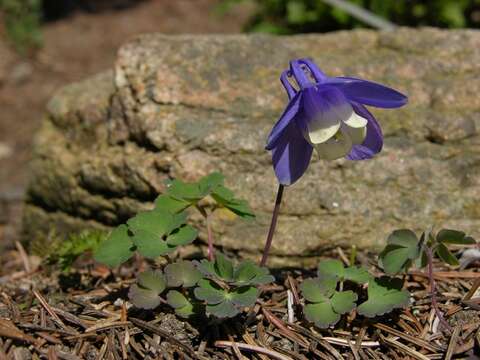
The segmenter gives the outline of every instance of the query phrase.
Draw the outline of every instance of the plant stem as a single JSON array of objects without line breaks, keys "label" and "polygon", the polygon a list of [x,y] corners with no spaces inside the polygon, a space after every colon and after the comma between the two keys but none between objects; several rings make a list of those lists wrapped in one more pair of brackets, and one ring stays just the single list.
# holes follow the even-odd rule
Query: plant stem
[{"label": "plant stem", "polygon": [[452,331],[452,328],[444,318],[442,313],[438,306],[436,295],[436,285],[434,277],[433,264],[433,256],[431,247],[427,246],[426,245],[425,250],[427,255],[428,263],[428,276],[430,284],[430,293],[432,306],[440,322],[448,331]]},{"label": "plant stem", "polygon": [[196,207],[205,219],[206,223],[207,230],[208,244],[208,249],[207,254],[209,262],[214,260],[214,253],[215,253],[213,245],[213,234],[210,220],[211,212],[209,213],[202,207],[198,205],[196,205]]},{"label": "plant stem", "polygon": [[272,243],[273,237],[275,230],[279,213],[281,203],[284,189],[284,185],[279,184],[276,197],[275,204],[273,212],[270,226],[261,261],[259,266],[265,266],[268,256]]}]

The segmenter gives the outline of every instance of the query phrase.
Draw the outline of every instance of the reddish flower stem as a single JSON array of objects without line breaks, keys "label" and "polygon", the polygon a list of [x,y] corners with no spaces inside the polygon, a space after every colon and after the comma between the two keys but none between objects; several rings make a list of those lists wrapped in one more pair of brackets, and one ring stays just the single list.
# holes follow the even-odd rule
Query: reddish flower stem
[{"label": "reddish flower stem", "polygon": [[439,319],[440,323],[449,331],[453,331],[451,327],[445,319],[438,305],[436,295],[436,285],[434,277],[433,264],[433,258],[432,249],[428,246],[426,246],[425,249],[427,255],[428,263],[428,276],[430,284],[430,289],[431,303],[436,315]]},{"label": "reddish flower stem", "polygon": [[273,212],[270,226],[261,261],[259,266],[265,266],[269,253],[272,243],[273,237],[275,230],[279,213],[281,203],[284,189],[284,185],[280,184],[279,185],[276,197],[275,204]]}]

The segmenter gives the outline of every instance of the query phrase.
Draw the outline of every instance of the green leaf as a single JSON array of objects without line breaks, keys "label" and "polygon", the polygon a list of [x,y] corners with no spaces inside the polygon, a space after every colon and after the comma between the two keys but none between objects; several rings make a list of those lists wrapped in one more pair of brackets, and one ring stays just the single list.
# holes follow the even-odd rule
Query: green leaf
[{"label": "green leaf", "polygon": [[166,280],[164,274],[159,270],[148,270],[138,275],[137,281],[140,287],[151,290],[159,294],[165,290],[166,286]]},{"label": "green leaf", "polygon": [[247,307],[253,306],[257,300],[258,294],[258,288],[251,286],[246,286],[235,289],[227,295],[232,303],[238,306]]},{"label": "green leaf", "polygon": [[448,249],[444,243],[438,243],[438,244],[435,251],[439,258],[446,263],[453,266],[458,266],[459,264],[458,260],[457,259]]},{"label": "green leaf", "polygon": [[115,267],[128,260],[132,256],[135,249],[131,238],[129,235],[127,225],[121,225],[114,229],[107,239],[101,243],[94,256],[95,260],[111,267]]},{"label": "green leaf", "polygon": [[158,196],[156,200],[155,201],[155,209],[159,211],[167,211],[171,213],[176,213],[180,212],[184,210],[191,205],[190,203],[183,200],[176,199],[168,195],[164,194],[159,196]]},{"label": "green leaf", "polygon": [[330,259],[319,262],[317,273],[319,277],[326,277],[343,278],[344,274],[344,267],[342,262],[338,260],[334,259]]},{"label": "green leaf", "polygon": [[365,268],[361,267],[351,266],[352,267],[345,268],[344,271],[343,278],[350,281],[354,282],[358,284],[363,284],[369,282],[372,277],[369,272]]},{"label": "green leaf", "polygon": [[202,275],[193,264],[192,262],[182,260],[172,264],[167,265],[165,269],[165,273],[168,285],[168,286],[172,287],[176,287],[180,286],[185,287],[191,287],[197,284],[197,282],[201,279]]},{"label": "green leaf", "polygon": [[195,307],[183,294],[178,291],[174,290],[170,290],[167,294],[167,298],[166,300],[169,305],[174,309],[177,315],[183,318],[188,318],[195,314]]},{"label": "green leaf", "polygon": [[194,203],[201,199],[205,196],[200,190],[198,183],[187,183],[177,180],[172,180],[167,188],[167,194],[170,196],[179,200],[183,200],[192,203]]},{"label": "green leaf", "polygon": [[332,325],[338,322],[340,318],[340,315],[334,311],[331,305],[328,301],[305,305],[304,310],[304,314],[307,320],[314,323],[317,327],[322,328],[327,328]]},{"label": "green leaf", "polygon": [[475,244],[476,242],[472,237],[466,236],[465,232],[454,230],[447,229],[443,229],[438,232],[437,237],[436,237],[438,242],[450,244],[454,244],[465,245]]},{"label": "green leaf", "polygon": [[224,175],[218,172],[214,172],[199,180],[198,184],[200,192],[204,194],[208,194],[218,187],[223,185],[224,181]]},{"label": "green leaf", "polygon": [[230,202],[234,197],[234,193],[229,189],[222,185],[218,185],[214,190],[213,189],[212,196],[216,202],[224,206]]},{"label": "green leaf", "polygon": [[358,297],[354,292],[349,290],[350,291],[336,292],[330,300],[333,309],[336,313],[341,314],[347,313],[351,311],[356,306],[355,302],[357,301]]},{"label": "green leaf", "polygon": [[153,309],[160,305],[161,301],[159,296],[157,292],[149,289],[142,288],[136,284],[133,284],[130,288],[128,296],[130,300],[136,307],[146,309]]},{"label": "green leaf", "polygon": [[217,253],[217,254],[215,258],[215,266],[214,266],[216,274],[222,279],[229,281],[233,279],[234,268],[233,267],[233,263],[220,253]]},{"label": "green leaf", "polygon": [[368,287],[368,300],[357,307],[357,311],[359,314],[369,317],[373,317],[387,313],[396,308],[406,307],[409,303],[410,294],[406,290],[401,290],[402,286],[402,282],[400,279],[385,277],[369,282]]},{"label": "green leaf", "polygon": [[230,318],[235,316],[240,313],[240,309],[239,309],[230,302],[229,301],[225,301],[220,303],[212,305],[211,304],[207,304],[206,309],[207,314],[210,314],[215,316],[219,318]]},{"label": "green leaf", "polygon": [[415,267],[417,267],[419,269],[424,268],[428,263],[428,258],[427,254],[423,248],[422,248],[421,252],[419,256],[415,261]]},{"label": "green leaf", "polygon": [[187,225],[177,229],[173,232],[167,237],[166,241],[168,245],[175,246],[186,245],[192,243],[197,237],[198,233],[196,229],[189,225]]},{"label": "green leaf", "polygon": [[304,280],[300,286],[300,290],[307,301],[314,302],[320,302],[324,301],[331,296],[334,292],[337,284],[337,280],[331,277],[321,279],[319,278],[312,278]]},{"label": "green leaf", "polygon": [[199,262],[195,260],[194,259],[193,263],[202,274],[208,277],[215,277],[219,276],[216,273],[215,267],[215,263],[213,260],[212,262],[205,259],[204,259]]},{"label": "green leaf", "polygon": [[162,238],[157,235],[145,230],[137,229],[132,239],[134,243],[137,247],[138,252],[142,255],[148,258],[153,258],[164,255],[174,250],[170,247],[169,247],[166,242],[162,240]]},{"label": "green leaf", "polygon": [[127,221],[127,224],[134,234],[140,230],[144,232],[148,232],[160,238],[168,233],[170,228],[173,221],[173,215],[168,212],[161,210],[154,210],[150,211],[142,212]]},{"label": "green leaf", "polygon": [[388,238],[387,243],[388,244],[379,256],[380,262],[385,272],[390,275],[396,274],[402,270],[406,270],[410,265],[412,260],[416,259],[420,253],[419,241],[415,233],[407,229],[400,230],[397,230],[391,233]]},{"label": "green leaf", "polygon": [[214,282],[211,280],[205,279],[201,279],[198,283],[198,287],[194,289],[194,295],[198,300],[205,301],[209,304],[216,304],[220,303],[226,299],[226,291]]},{"label": "green leaf", "polygon": [[255,215],[251,209],[247,201],[245,200],[239,200],[235,199],[235,200],[229,202],[225,205],[224,206],[237,215],[243,218],[255,218]]},{"label": "green leaf", "polygon": [[235,269],[233,277],[235,281],[234,284],[239,286],[244,285],[258,285],[270,283],[275,280],[273,276],[269,274],[268,268],[258,266],[251,261],[247,260],[239,264]]},{"label": "green leaf", "polygon": [[167,294],[166,299],[167,303],[173,308],[175,309],[183,307],[189,305],[190,303],[186,297],[181,293],[178,291],[174,290],[170,290]]}]

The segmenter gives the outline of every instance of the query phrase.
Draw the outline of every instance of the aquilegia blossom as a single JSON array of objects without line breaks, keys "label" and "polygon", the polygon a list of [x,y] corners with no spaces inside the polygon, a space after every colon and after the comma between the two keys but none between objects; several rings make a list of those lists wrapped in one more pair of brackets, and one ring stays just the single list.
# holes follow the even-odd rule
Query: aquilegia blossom
[{"label": "aquilegia blossom", "polygon": [[[382,108],[397,108],[407,103],[407,97],[391,88],[369,81],[348,77],[327,77],[311,59],[298,59],[290,62],[290,68],[283,72],[280,79],[288,94],[289,102],[283,114],[273,128],[269,136],[266,149],[271,150],[275,173],[281,185],[291,185],[303,175],[309,164],[314,147],[321,158],[330,160],[345,157],[350,160],[362,160],[371,158],[382,150],[383,138],[381,129],[376,120],[364,105]],[[293,77],[299,89],[295,89],[288,79]]]}]

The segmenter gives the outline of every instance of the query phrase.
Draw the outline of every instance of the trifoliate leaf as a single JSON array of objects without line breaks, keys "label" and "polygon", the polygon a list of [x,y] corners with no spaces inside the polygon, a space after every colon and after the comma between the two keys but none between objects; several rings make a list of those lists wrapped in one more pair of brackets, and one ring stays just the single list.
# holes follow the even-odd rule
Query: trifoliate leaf
[{"label": "trifoliate leaf", "polygon": [[330,300],[333,309],[336,313],[341,314],[347,313],[351,311],[356,306],[355,302],[357,301],[358,297],[354,292],[349,290],[350,291],[336,292]]},{"label": "trifoliate leaf", "polygon": [[159,294],[165,290],[166,286],[166,280],[164,274],[159,270],[147,270],[138,275],[137,281],[140,287],[151,290]]},{"label": "trifoliate leaf", "polygon": [[304,280],[300,286],[301,291],[304,297],[307,301],[314,302],[322,302],[334,294],[337,283],[337,280],[331,277],[326,277],[321,279],[319,278],[313,278]]},{"label": "trifoliate leaf", "polygon": [[186,245],[192,243],[197,237],[198,233],[196,229],[189,225],[187,225],[174,230],[166,239],[167,244],[171,246],[175,246]]},{"label": "trifoliate leaf", "polygon": [[366,269],[362,267],[351,266],[351,267],[346,268],[345,267],[343,276],[344,280],[348,280],[354,282],[358,284],[363,284],[369,282],[372,277]]},{"label": "trifoliate leaf", "polygon": [[401,230],[396,230],[390,234],[387,240],[387,245],[380,255],[379,258],[384,270],[387,274],[392,275],[408,268],[413,260],[419,256],[420,252],[419,241],[415,233],[407,229],[403,229]]},{"label": "trifoliate leaf", "polygon": [[333,309],[331,305],[328,300],[327,301],[305,305],[304,310],[304,314],[306,319],[311,322],[315,323],[316,326],[320,328],[327,328],[332,325],[338,322],[340,318],[340,314],[336,313]]},{"label": "trifoliate leaf", "polygon": [[326,277],[343,278],[344,272],[344,267],[342,262],[338,260],[334,259],[330,259],[319,262],[317,273],[319,277]]},{"label": "trifoliate leaf", "polygon": [[136,284],[134,284],[130,287],[128,296],[130,300],[136,307],[146,309],[153,309],[160,305],[161,302],[159,294],[156,291],[144,288],[142,288]]},{"label": "trifoliate leaf", "polygon": [[198,287],[194,291],[195,296],[198,300],[205,301],[209,304],[216,304],[220,303],[226,299],[226,291],[219,286],[219,285],[212,281],[207,279],[201,279],[198,283]]},{"label": "trifoliate leaf", "polygon": [[232,303],[228,301],[225,301],[220,303],[211,305],[212,304],[207,304],[206,306],[206,310],[207,314],[213,315],[219,318],[230,318],[235,316],[240,313],[240,309],[238,308]]},{"label": "trifoliate leaf", "polygon": [[235,279],[234,285],[240,286],[245,285],[260,285],[270,283],[274,281],[274,277],[269,274],[268,268],[264,267],[260,267],[251,261],[247,260],[239,264],[235,269],[233,278]]},{"label": "trifoliate leaf", "polygon": [[167,211],[171,213],[176,213],[180,212],[184,210],[189,206],[190,206],[190,203],[180,199],[177,199],[165,194],[161,194],[163,195],[158,196],[156,200],[155,201],[155,209],[161,211]]},{"label": "trifoliate leaf", "polygon": [[225,280],[230,281],[233,279],[233,275],[234,271],[233,263],[223,255],[221,253],[217,253],[216,257],[215,258],[215,263],[214,268],[216,273],[220,278]]},{"label": "trifoliate leaf", "polygon": [[179,261],[172,264],[167,265],[165,269],[165,273],[167,281],[169,287],[191,287],[197,284],[197,282],[201,279],[202,275],[196,267],[191,262],[187,261]]},{"label": "trifoliate leaf", "polygon": [[128,260],[132,256],[135,249],[134,245],[128,231],[128,227],[125,225],[121,225],[114,229],[107,239],[101,243],[94,256],[95,260],[111,267],[115,267]]},{"label": "trifoliate leaf", "polygon": [[138,252],[142,255],[148,258],[153,258],[164,255],[172,251],[173,249],[167,245],[167,244],[162,238],[162,237],[145,230],[141,229],[137,229],[134,234],[132,239],[137,248]]},{"label": "trifoliate leaf", "polygon": [[229,292],[227,296],[232,303],[238,306],[245,307],[249,307],[254,305],[257,299],[258,295],[258,289],[253,286],[243,286],[245,287],[240,287],[230,292]]},{"label": "trifoliate leaf", "polygon": [[396,308],[404,307],[408,305],[410,296],[408,292],[404,290],[401,290],[402,286],[402,280],[394,278],[383,277],[370,282],[368,283],[368,300],[357,307],[357,311],[359,314],[369,317],[373,317],[387,313]]},{"label": "trifoliate leaf", "polygon": [[438,242],[450,244],[455,244],[464,245],[475,244],[476,242],[472,237],[466,236],[465,232],[455,230],[447,229],[443,229],[438,232],[438,233],[436,238]]},{"label": "trifoliate leaf", "polygon": [[457,266],[460,264],[459,263],[456,257],[451,253],[447,247],[447,246],[440,242],[441,243],[438,243],[436,248],[435,251],[439,258],[446,263],[453,266]]}]

